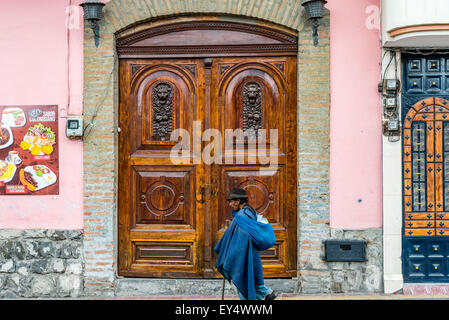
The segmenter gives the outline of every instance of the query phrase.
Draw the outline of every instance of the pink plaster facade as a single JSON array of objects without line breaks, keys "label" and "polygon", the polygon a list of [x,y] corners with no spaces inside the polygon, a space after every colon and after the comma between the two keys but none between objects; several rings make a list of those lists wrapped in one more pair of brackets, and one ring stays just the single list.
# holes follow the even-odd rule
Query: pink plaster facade
[{"label": "pink plaster facade", "polygon": [[60,191],[58,196],[1,196],[0,201],[0,228],[21,229],[83,229],[83,150],[82,141],[71,141],[65,135],[65,117],[67,113],[74,114],[82,114],[83,84],[83,28],[81,16],[75,16],[80,13],[76,5],[82,1],[42,0],[23,0],[19,1],[0,1],[0,68],[1,72],[0,85],[0,105],[59,105],[59,151]]},{"label": "pink plaster facade", "polygon": [[[59,140],[60,194],[56,196],[1,196],[0,201],[0,229],[83,229],[83,142],[68,140],[65,135],[65,114],[82,114],[83,96],[83,23],[79,4],[83,0],[21,0],[21,1],[0,1],[0,41],[2,48],[0,52],[0,105],[58,105],[60,114],[59,125]],[[331,126],[330,209],[331,227],[349,229],[382,227],[381,134],[381,111],[377,83],[380,76],[380,50],[378,20],[379,0],[329,0],[327,6],[331,13]]]}]

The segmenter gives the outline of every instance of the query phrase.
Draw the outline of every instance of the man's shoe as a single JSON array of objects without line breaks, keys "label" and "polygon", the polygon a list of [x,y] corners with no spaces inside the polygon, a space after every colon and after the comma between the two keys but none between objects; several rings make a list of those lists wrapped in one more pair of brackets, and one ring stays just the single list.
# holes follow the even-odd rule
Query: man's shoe
[{"label": "man's shoe", "polygon": [[276,299],[277,295],[278,297],[278,291],[277,293],[274,289],[272,292],[265,297],[265,300],[272,300]]}]

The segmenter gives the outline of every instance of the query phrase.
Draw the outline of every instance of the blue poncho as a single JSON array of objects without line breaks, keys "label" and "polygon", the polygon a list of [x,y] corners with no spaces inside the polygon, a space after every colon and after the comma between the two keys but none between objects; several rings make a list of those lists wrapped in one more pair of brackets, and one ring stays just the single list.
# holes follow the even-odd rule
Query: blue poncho
[{"label": "blue poncho", "polygon": [[262,265],[258,250],[265,250],[271,247],[277,242],[271,225],[267,223],[258,222],[255,215],[249,206],[245,206],[239,211],[233,211],[234,218],[231,223],[214,249],[218,253],[218,257],[216,266],[219,272],[229,281],[233,281],[240,293],[249,300],[256,300],[256,295],[255,286],[264,285]]}]

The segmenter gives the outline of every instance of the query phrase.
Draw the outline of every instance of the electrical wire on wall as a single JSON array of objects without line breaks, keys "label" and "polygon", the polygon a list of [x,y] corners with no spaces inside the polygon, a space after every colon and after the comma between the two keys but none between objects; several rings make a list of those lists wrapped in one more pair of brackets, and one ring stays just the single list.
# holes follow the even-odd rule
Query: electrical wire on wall
[{"label": "electrical wire on wall", "polygon": [[[388,137],[389,142],[395,142],[400,140],[400,128],[398,98],[400,91],[400,82],[398,76],[398,71],[397,50],[387,49],[382,58],[382,63],[387,53],[390,53],[390,59],[386,67],[383,72],[381,82],[379,85],[379,90],[382,94],[383,114],[383,134]],[[394,61],[394,79],[389,79],[386,78],[387,73],[393,61]]]},{"label": "electrical wire on wall", "polygon": [[[67,49],[66,58],[66,88],[67,96],[65,108],[61,108],[61,111],[65,110],[66,115],[64,116],[60,115],[60,118],[67,118],[67,115],[70,115],[71,95],[71,91],[70,74],[71,76],[70,61],[71,58],[70,53],[71,49],[70,40],[71,42],[70,35],[70,28],[69,23],[70,22],[66,21],[66,51]],[[69,12],[70,15],[70,9],[72,6],[72,0],[68,0],[68,5],[66,10],[66,14],[68,8]]]},{"label": "electrical wire on wall", "polygon": [[95,120],[99,113],[99,112],[104,105],[104,103],[109,93],[109,89],[114,85],[110,85],[114,73],[117,69],[117,63],[118,59],[114,53],[114,64],[112,69],[110,73],[109,74],[107,82],[106,81],[105,86],[101,101],[96,105],[89,122],[84,127],[84,139],[85,139],[90,135],[92,131],[95,126]]},{"label": "electrical wire on wall", "polygon": [[385,87],[385,77],[390,65],[391,65],[392,62],[394,57],[393,55],[394,51],[388,50],[386,50],[382,58],[382,63],[385,56],[388,53],[390,53],[390,59],[383,73],[381,81],[382,81],[382,87]]},{"label": "electrical wire on wall", "polygon": [[[70,75],[70,53],[71,49],[70,42],[70,29],[67,25],[66,29],[67,31],[67,114],[70,115],[71,113],[71,94]],[[68,0],[69,4],[69,8],[71,8],[72,4],[72,0]]]},{"label": "electrical wire on wall", "polygon": [[[81,111],[77,110],[72,110],[74,104],[72,98],[72,87],[73,83],[71,71],[72,67],[71,62],[72,45],[71,44],[72,29],[79,29],[80,25],[80,12],[81,14],[80,6],[73,5],[73,0],[68,0],[66,10],[67,15],[66,24],[66,46],[67,50],[66,59],[66,86],[67,98],[65,108],[61,108],[61,111],[65,109],[65,116],[59,116],[65,119],[66,123],[66,134],[69,139],[79,139],[83,137],[83,100],[81,103]],[[76,104],[77,106],[78,100]]]}]

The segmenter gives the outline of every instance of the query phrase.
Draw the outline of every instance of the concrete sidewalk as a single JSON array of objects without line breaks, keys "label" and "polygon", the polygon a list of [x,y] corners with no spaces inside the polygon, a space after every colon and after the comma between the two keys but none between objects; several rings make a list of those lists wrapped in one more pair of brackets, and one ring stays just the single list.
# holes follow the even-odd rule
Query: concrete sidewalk
[{"label": "concrete sidewalk", "polygon": [[[428,294],[416,295],[394,294],[301,294],[297,295],[293,294],[280,294],[276,300],[291,300],[289,301],[298,300],[449,300],[449,295],[441,294],[434,295]],[[85,298],[89,300],[221,300],[221,295],[219,296],[127,296],[105,297]],[[226,295],[223,301],[236,301],[240,300],[238,296],[234,295],[230,296]]]},{"label": "concrete sidewalk", "polygon": [[[129,300],[137,300],[141,299],[148,300],[221,300],[223,282],[219,279],[138,279],[123,278],[118,280],[115,289],[115,296],[106,299]],[[372,293],[322,293],[308,294],[298,293],[297,282],[295,279],[269,279],[265,281],[269,287],[279,292],[278,300],[376,300],[449,299],[449,283],[443,283],[425,284],[413,283],[404,284],[402,290],[394,294]],[[239,300],[235,287],[226,282],[225,287],[225,300]]]}]

